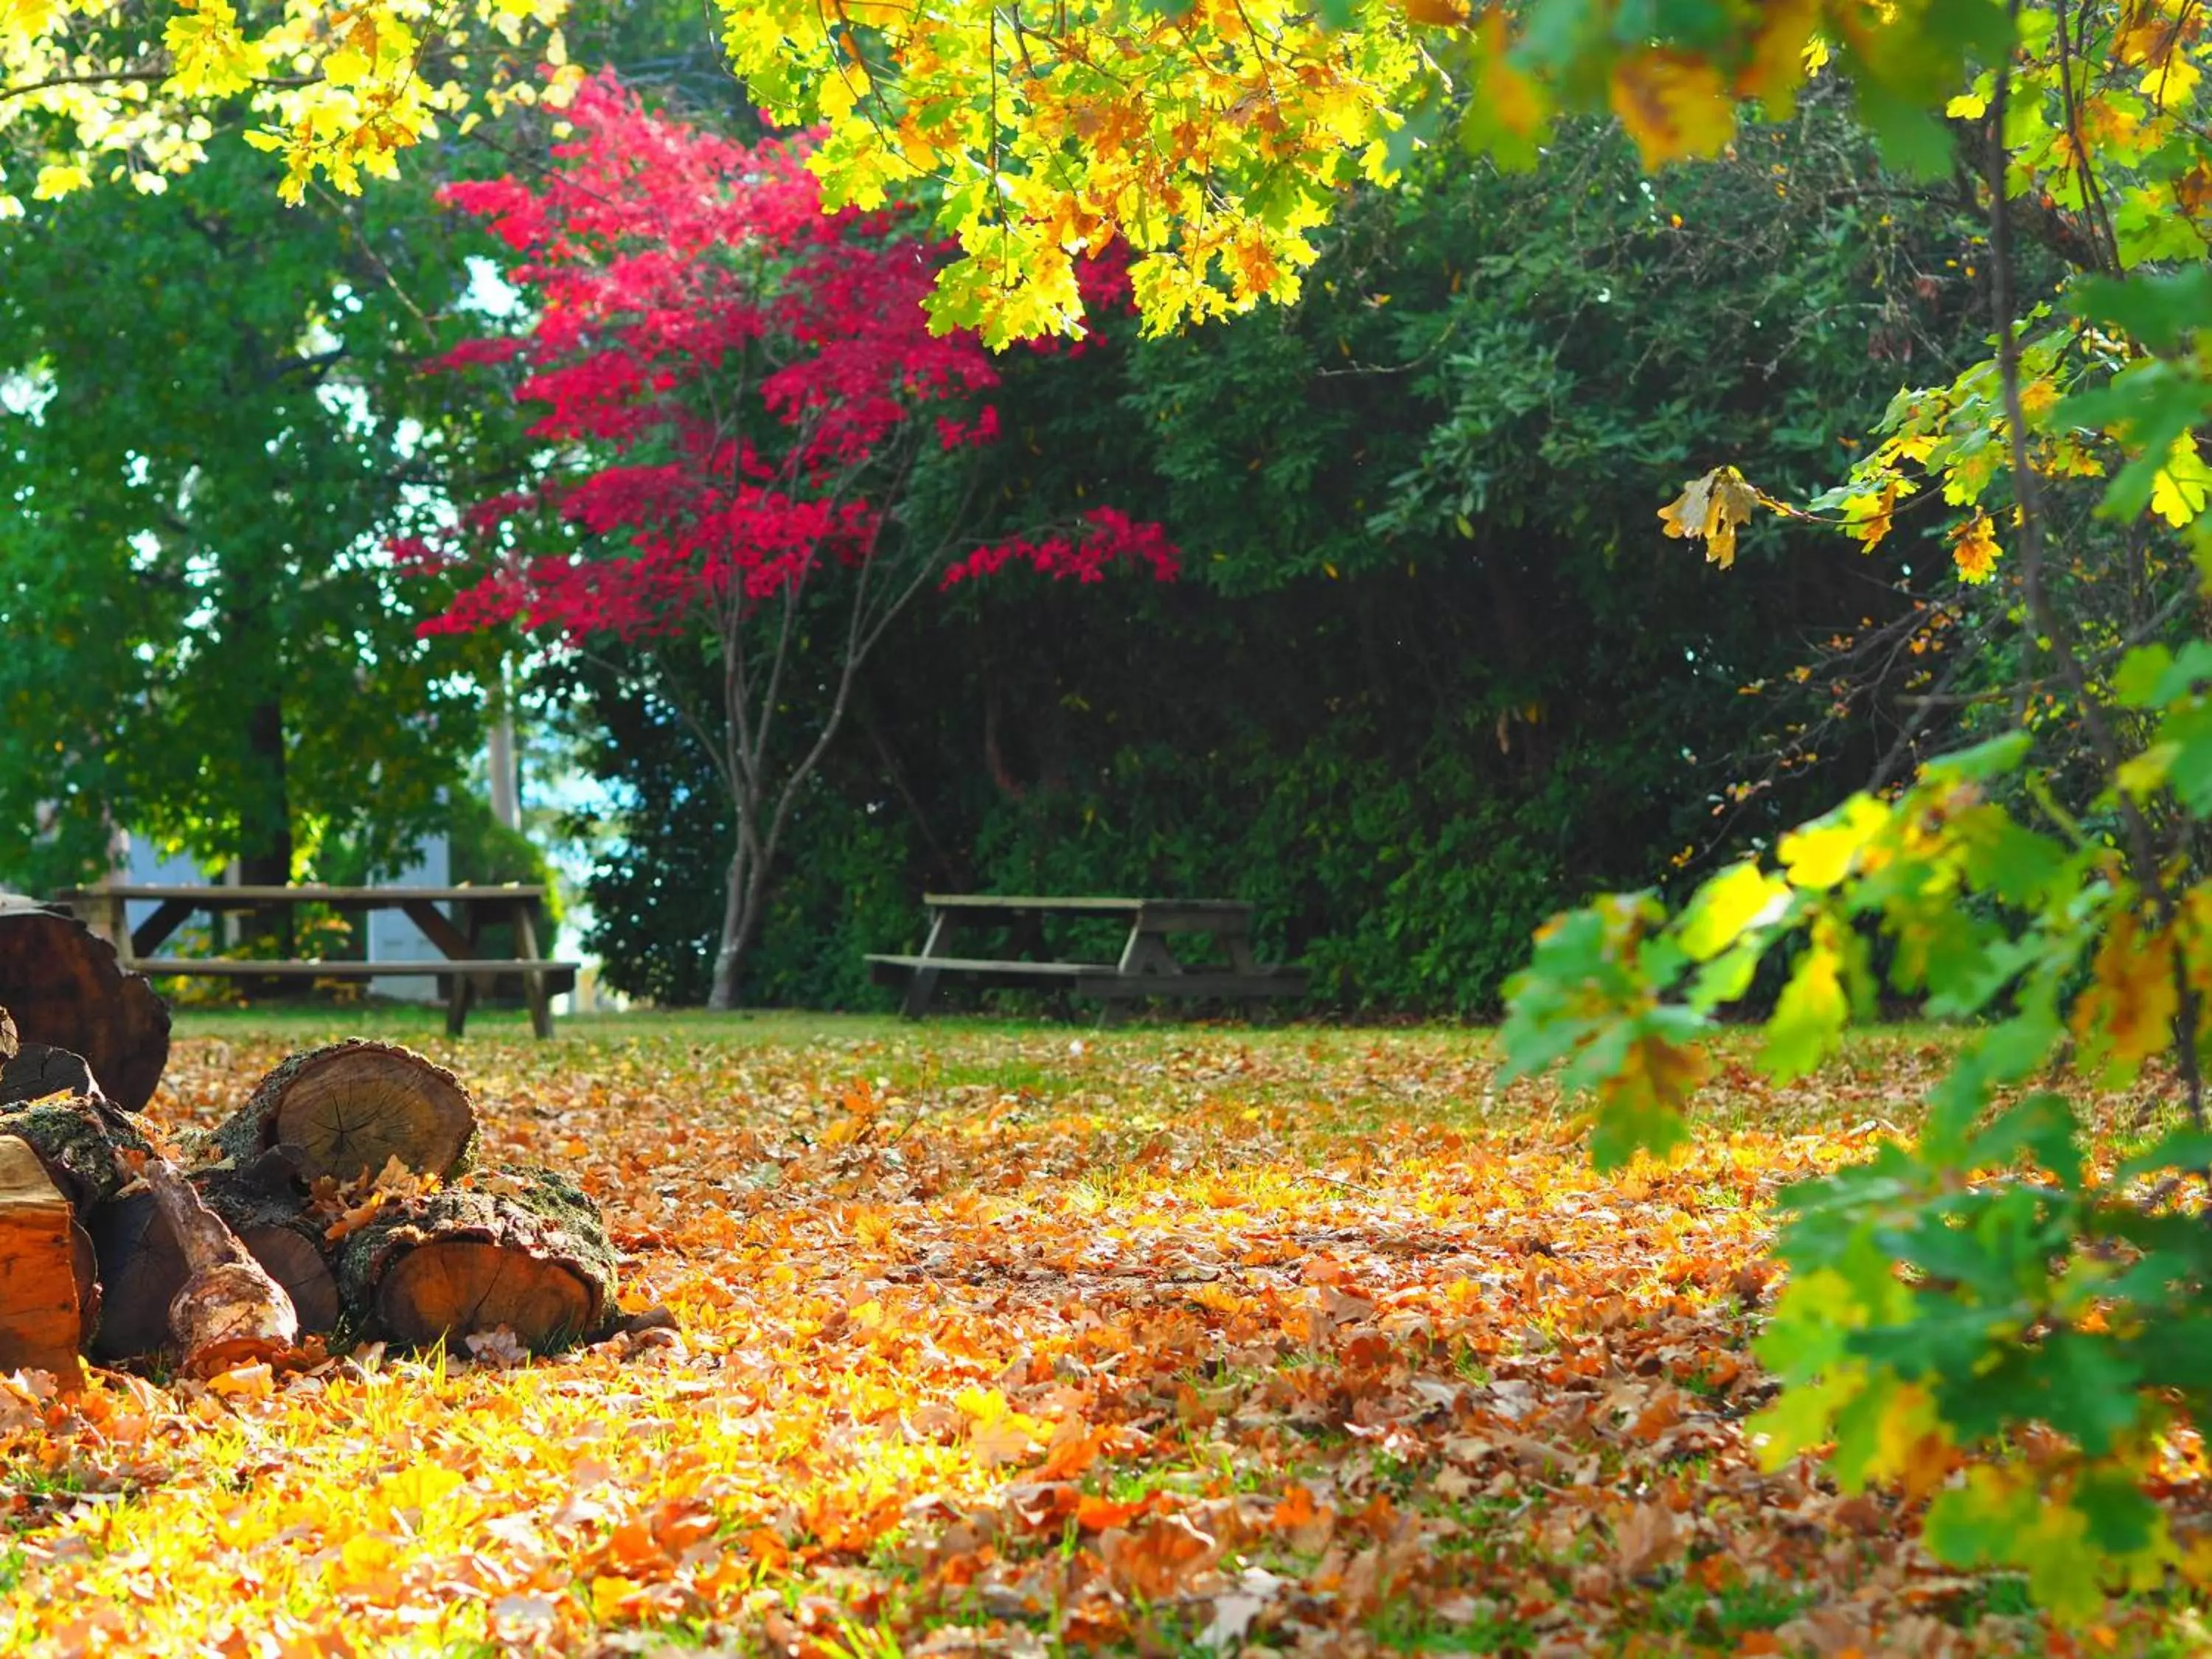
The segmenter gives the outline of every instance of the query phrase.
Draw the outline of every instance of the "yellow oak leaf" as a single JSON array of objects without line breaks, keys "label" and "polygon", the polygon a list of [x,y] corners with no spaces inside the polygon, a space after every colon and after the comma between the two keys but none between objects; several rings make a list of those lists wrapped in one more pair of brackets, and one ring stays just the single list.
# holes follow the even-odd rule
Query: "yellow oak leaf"
[{"label": "yellow oak leaf", "polygon": [[1736,527],[1749,521],[1762,498],[1734,466],[1723,466],[1685,484],[1681,495],[1657,513],[1665,524],[1665,533],[1671,538],[1705,540],[1707,544],[1706,560],[1728,569],[1735,559]]},{"label": "yellow oak leaf", "polygon": [[33,39],[46,33],[61,19],[64,9],[60,0],[0,0],[0,35],[14,35],[25,39]]},{"label": "yellow oak leaf", "polygon": [[1993,523],[1988,512],[1981,512],[1951,532],[1953,561],[1961,580],[1972,585],[1982,585],[1991,580],[2001,550],[1994,537]]},{"label": "yellow oak leaf", "polygon": [[91,180],[85,168],[74,163],[43,166],[38,173],[33,191],[33,199],[39,201],[55,200],[73,191],[88,187]]},{"label": "yellow oak leaf", "polygon": [[2200,456],[2194,436],[2185,432],[2177,438],[2153,482],[2151,509],[2169,524],[2178,527],[2186,526],[2203,513],[2212,493],[2212,471]]},{"label": "yellow oak leaf", "polygon": [[1861,542],[1863,551],[1872,553],[1893,530],[1894,512],[1905,491],[1904,481],[1893,477],[1886,483],[1878,495],[1856,495],[1844,501],[1842,510],[1847,532]]},{"label": "yellow oak leaf", "polygon": [[2131,1077],[2145,1060],[2164,1049],[2172,1041],[2172,1023],[2179,1003],[2172,975],[2172,942],[2164,935],[2150,935],[2132,915],[2121,915],[2108,930],[2093,965],[2093,981],[2076,1000],[2069,1020],[2083,1054],[2101,1059],[2112,1077]]},{"label": "yellow oak leaf", "polygon": [[185,96],[223,96],[246,89],[261,70],[261,52],[246,41],[240,32],[235,10],[228,0],[195,0],[166,24],[163,38],[173,62],[170,87]]},{"label": "yellow oak leaf", "polygon": [[1655,49],[1624,59],[1613,67],[1610,82],[1610,104],[1624,128],[1636,143],[1645,167],[1655,167],[1675,160],[1716,155],[1725,146],[1735,130],[1735,110],[1719,72],[1711,64],[1677,52]]},{"label": "yellow oak leaf", "polygon": [[1734,90],[1738,96],[1758,100],[1773,119],[1786,117],[1794,105],[1797,87],[1819,67],[1809,51],[1821,10],[1817,0],[1782,0],[1766,8],[1754,37],[1749,60],[1736,76]]},{"label": "yellow oak leaf", "polygon": [[1892,807],[1871,796],[1858,795],[1821,819],[1784,836],[1777,852],[1793,884],[1801,890],[1823,891],[1838,885],[1862,859],[1870,844],[1892,819]]}]

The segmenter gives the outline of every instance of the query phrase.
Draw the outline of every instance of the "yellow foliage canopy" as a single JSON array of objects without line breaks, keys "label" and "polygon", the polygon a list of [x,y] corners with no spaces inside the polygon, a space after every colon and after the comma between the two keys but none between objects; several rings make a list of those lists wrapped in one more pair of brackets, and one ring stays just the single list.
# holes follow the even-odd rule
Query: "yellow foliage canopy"
[{"label": "yellow foliage canopy", "polygon": [[363,176],[391,176],[399,151],[435,132],[440,120],[465,123],[512,102],[564,104],[580,72],[568,65],[558,24],[568,0],[0,0],[0,219],[21,214],[23,193],[45,201],[100,183],[127,181],[150,192],[202,159],[214,131],[204,106],[242,95],[257,122],[247,139],[286,158],[285,194],[296,198],[319,173],[343,192],[358,191]]}]

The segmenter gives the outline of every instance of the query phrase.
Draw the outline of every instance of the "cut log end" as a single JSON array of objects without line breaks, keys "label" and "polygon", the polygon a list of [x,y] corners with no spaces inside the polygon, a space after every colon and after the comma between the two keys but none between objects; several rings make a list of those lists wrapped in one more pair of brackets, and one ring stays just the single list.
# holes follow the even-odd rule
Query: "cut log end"
[{"label": "cut log end", "polygon": [[155,1091],[167,1060],[170,1032],[168,1009],[143,977],[124,970],[112,945],[68,915],[38,908],[0,906],[0,1003],[9,1009],[24,1044],[46,1043],[83,1056],[108,1097],[131,1111],[143,1110]]},{"label": "cut log end", "polygon": [[341,1310],[336,1281],[320,1251],[296,1230],[281,1224],[241,1227],[239,1239],[272,1279],[283,1290],[291,1301],[301,1334],[327,1334],[336,1328]]},{"label": "cut log end", "polygon": [[239,1115],[216,1132],[216,1145],[241,1168],[277,1145],[291,1148],[300,1176],[308,1180],[325,1175],[344,1181],[380,1172],[392,1159],[414,1173],[446,1177],[463,1167],[474,1138],[475,1115],[466,1091],[451,1073],[403,1047],[350,1040],[294,1057],[270,1074]]},{"label": "cut log end", "polygon": [[398,1341],[424,1346],[506,1327],[522,1346],[535,1352],[552,1351],[574,1341],[595,1322],[597,1316],[593,1290],[580,1275],[561,1263],[534,1257],[519,1250],[477,1239],[436,1240],[407,1251],[382,1275],[377,1298],[380,1322]]},{"label": "cut log end", "polygon": [[80,1055],[62,1048],[36,1042],[21,1046],[0,1065],[0,1107],[27,1103],[60,1095],[86,1099],[100,1092],[88,1062]]},{"label": "cut log end", "polygon": [[164,1347],[169,1340],[169,1307],[191,1272],[181,1248],[149,1190],[140,1186],[94,1208],[88,1220],[106,1296],[92,1351],[94,1359],[106,1363],[142,1357]]},{"label": "cut log end", "polygon": [[78,1355],[97,1313],[91,1243],[75,1220],[72,1207],[28,1144],[12,1136],[0,1136],[0,1370],[30,1368],[50,1371],[73,1388],[82,1377]]}]

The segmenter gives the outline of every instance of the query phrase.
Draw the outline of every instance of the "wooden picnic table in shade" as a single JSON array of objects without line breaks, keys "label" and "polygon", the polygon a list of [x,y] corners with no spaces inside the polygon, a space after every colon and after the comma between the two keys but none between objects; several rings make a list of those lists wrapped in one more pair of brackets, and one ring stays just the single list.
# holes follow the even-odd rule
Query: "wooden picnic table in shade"
[{"label": "wooden picnic table in shade", "polygon": [[[1122,897],[925,894],[929,921],[919,955],[870,954],[866,957],[874,982],[904,987],[903,1014],[920,1018],[947,980],[985,988],[1060,989],[1115,1008],[1145,997],[1239,1000],[1252,1006],[1267,999],[1303,996],[1307,986],[1304,969],[1257,962],[1251,937],[1253,906],[1240,901]],[[1052,918],[1127,921],[1127,933],[1116,960],[1072,960],[1048,954],[1043,925]],[[950,947],[955,933],[988,927],[1007,932],[1006,953],[994,957],[957,956]],[[1193,935],[1215,940],[1224,960],[1200,962],[1180,955],[1170,940]]]},{"label": "wooden picnic table in shade", "polygon": [[[534,1032],[541,1038],[551,1036],[550,996],[573,988],[579,963],[540,957],[535,921],[546,891],[542,886],[520,884],[448,887],[104,884],[59,891],[53,899],[111,940],[127,970],[151,976],[365,980],[386,975],[435,976],[447,981],[447,1030],[458,1037],[476,997],[501,975],[520,975]],[[295,910],[312,904],[341,911],[398,909],[442,952],[442,958],[391,961],[252,960],[160,956],[161,946],[196,912]],[[502,922],[513,925],[515,950],[511,957],[486,956],[479,946],[485,928]],[[128,904],[150,901],[155,910],[134,929],[128,922]]]}]

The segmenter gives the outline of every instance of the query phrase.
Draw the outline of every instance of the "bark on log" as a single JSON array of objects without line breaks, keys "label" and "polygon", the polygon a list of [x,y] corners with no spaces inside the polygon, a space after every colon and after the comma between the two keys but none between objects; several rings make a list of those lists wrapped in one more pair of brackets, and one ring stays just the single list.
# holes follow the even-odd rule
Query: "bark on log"
[{"label": "bark on log", "polygon": [[20,1044],[20,1034],[9,1011],[3,1006],[0,1006],[0,1062],[13,1059],[17,1053]]},{"label": "bark on log", "polygon": [[158,1085],[168,1052],[170,1024],[167,1008],[144,977],[123,970],[112,945],[70,915],[44,908],[0,908],[0,1006],[9,1009],[23,1043],[42,1042],[84,1056],[108,1097],[131,1111],[143,1110]]},{"label": "bark on log", "polygon": [[40,1158],[65,1196],[82,1215],[117,1192],[129,1179],[116,1158],[118,1148],[143,1153],[150,1150],[130,1121],[116,1114],[101,1112],[95,1097],[46,1099],[32,1106],[0,1107],[0,1133],[25,1140]]},{"label": "bark on log", "polygon": [[270,1073],[240,1110],[211,1133],[209,1143],[217,1155],[241,1169],[278,1144],[298,1148],[300,1172],[307,1181],[326,1174],[344,1182],[381,1171],[391,1158],[412,1172],[446,1179],[465,1167],[475,1138],[475,1115],[467,1091],[449,1071],[398,1045],[352,1039],[291,1057]]},{"label": "bark on log", "polygon": [[82,1385],[82,1371],[78,1356],[98,1321],[98,1286],[91,1241],[76,1222],[70,1203],[30,1145],[16,1136],[0,1134],[0,1370],[28,1367],[51,1371],[70,1389]]},{"label": "bark on log", "polygon": [[505,1328],[532,1352],[550,1352],[597,1335],[616,1310],[615,1261],[596,1207],[573,1183],[550,1170],[518,1169],[487,1172],[480,1187],[445,1188],[366,1224],[345,1238],[336,1266],[339,1291],[347,1312],[364,1328],[408,1345],[461,1344],[468,1336]]}]

